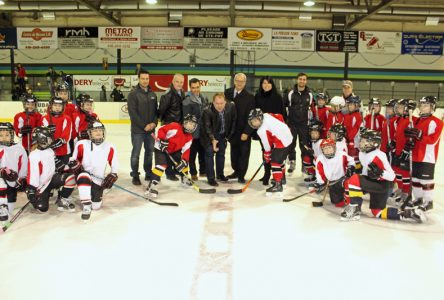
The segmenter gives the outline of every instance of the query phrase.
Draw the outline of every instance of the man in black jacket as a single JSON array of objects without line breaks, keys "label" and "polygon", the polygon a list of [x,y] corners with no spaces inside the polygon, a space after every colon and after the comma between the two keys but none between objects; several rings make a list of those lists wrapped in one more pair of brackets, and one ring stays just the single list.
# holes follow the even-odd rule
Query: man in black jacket
[{"label": "man in black jacket", "polygon": [[309,147],[308,126],[309,120],[311,119],[310,110],[313,100],[313,95],[308,86],[306,85],[308,76],[304,73],[299,73],[297,76],[297,83],[284,99],[284,103],[288,110],[288,114],[287,121],[293,136],[293,141],[291,145],[289,154],[290,166],[287,172],[291,173],[294,171],[296,164],[296,153],[295,149],[296,145],[296,141],[299,137],[299,146],[302,159],[306,152],[306,146]]},{"label": "man in black jacket", "polygon": [[234,134],[236,126],[236,110],[234,104],[231,102],[226,102],[224,94],[218,93],[213,96],[213,101],[212,105],[204,110],[202,114],[202,126],[200,136],[200,141],[205,150],[205,161],[208,183],[213,186],[217,186],[218,184],[215,179],[214,166],[214,154],[216,154],[216,178],[224,183],[229,179],[224,176],[225,153],[227,141],[231,139]]},{"label": "man in black jacket", "polygon": [[251,136],[253,129],[248,124],[248,116],[250,111],[255,108],[255,101],[254,96],[249,93],[245,88],[247,79],[245,74],[239,73],[234,76],[234,87],[226,90],[225,95],[226,99],[234,102],[236,109],[236,115],[237,119],[235,132],[233,136],[230,140],[231,148],[231,163],[234,173],[228,176],[229,179],[233,179],[238,178],[238,183],[246,183],[244,178],[248,168],[251,145]]},{"label": "man in black jacket", "polygon": [[[182,74],[175,74],[171,83],[170,88],[165,94],[161,96],[159,107],[159,118],[161,119],[162,125],[171,123],[173,122],[182,123],[183,114],[182,107],[182,102],[185,96],[183,91],[184,77]],[[172,167],[166,168],[166,176],[168,180],[178,181],[179,179],[175,176],[175,172]]]},{"label": "man in black jacket", "polygon": [[145,180],[149,180],[151,176],[153,151],[154,151],[154,139],[152,135],[156,127],[158,121],[157,98],[156,94],[152,92],[149,86],[149,73],[143,69],[139,74],[139,84],[134,90],[129,93],[128,98],[128,111],[131,122],[131,131],[132,149],[130,162],[131,164],[131,169],[132,183],[135,185],[141,185],[139,174],[139,158],[141,149],[143,144],[145,149],[143,166],[145,173]]},{"label": "man in black jacket", "polygon": [[184,99],[182,108],[184,116],[188,114],[196,116],[198,121],[198,125],[196,129],[193,133],[193,141],[190,149],[189,168],[191,176],[194,181],[198,180],[195,160],[198,154],[199,166],[199,170],[200,176],[205,176],[205,150],[202,146],[200,142],[200,138],[201,122],[202,111],[208,106],[208,98],[200,92],[201,87],[200,82],[197,78],[192,78],[189,82],[190,91]]}]

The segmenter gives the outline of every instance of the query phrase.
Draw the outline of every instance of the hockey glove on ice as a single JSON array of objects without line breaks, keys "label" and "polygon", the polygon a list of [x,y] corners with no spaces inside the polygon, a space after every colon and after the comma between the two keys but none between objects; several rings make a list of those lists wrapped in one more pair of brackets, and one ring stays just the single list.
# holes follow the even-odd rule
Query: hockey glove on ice
[{"label": "hockey glove on ice", "polygon": [[105,189],[111,189],[114,183],[117,181],[118,177],[116,173],[109,173],[104,179],[102,183],[102,188]]}]

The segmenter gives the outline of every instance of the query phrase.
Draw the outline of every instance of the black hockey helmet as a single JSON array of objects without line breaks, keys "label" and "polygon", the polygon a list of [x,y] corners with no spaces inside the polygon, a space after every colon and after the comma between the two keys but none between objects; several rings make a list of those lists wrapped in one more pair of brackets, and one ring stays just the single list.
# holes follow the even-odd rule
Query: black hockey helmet
[{"label": "black hockey helmet", "polygon": [[[49,110],[51,115],[56,116],[63,114],[65,107],[65,101],[61,98],[57,96],[54,97],[53,96],[49,102]],[[60,112],[54,112],[53,109],[52,110],[54,104],[61,104],[62,106],[62,111]]]},{"label": "black hockey helmet", "polygon": [[68,91],[69,90],[67,85],[63,83],[62,84],[58,84],[56,88],[56,92],[64,91]]},{"label": "black hockey helmet", "polygon": [[330,102],[328,101],[330,100],[328,95],[324,93],[316,93],[314,96],[314,97],[316,104],[318,104],[318,100],[321,99],[323,99],[325,102],[326,103]]},{"label": "black hockey helmet", "polygon": [[379,148],[381,144],[382,139],[381,138],[381,133],[378,131],[369,129],[365,129],[360,131],[360,139],[359,150],[363,152],[367,153]]},{"label": "black hockey helmet", "polygon": [[355,104],[359,107],[361,105],[361,101],[360,97],[356,95],[353,95],[351,96],[346,99],[346,103],[348,104],[351,103]]},{"label": "black hockey helmet", "polygon": [[345,139],[346,133],[346,129],[344,125],[339,123],[336,123],[330,127],[329,132],[335,133],[336,139],[336,141],[341,141],[344,137]]},{"label": "black hockey helmet", "polygon": [[182,125],[185,132],[188,133],[192,134],[197,128],[198,124],[198,121],[196,116],[191,114],[188,114],[184,116],[184,117]]},{"label": "black hockey helmet", "polygon": [[37,145],[38,150],[42,150],[46,149],[52,144],[53,140],[53,136],[51,130],[47,127],[37,127],[33,130],[32,135],[32,143]]},{"label": "black hockey helmet", "polygon": [[368,104],[369,106],[372,105],[381,105],[381,100],[378,98],[373,97],[373,98],[370,99]]},{"label": "black hockey helmet", "polygon": [[[88,128],[87,131],[90,139],[93,144],[99,145],[103,143],[105,139],[105,128],[104,124],[99,121],[95,121],[88,124]],[[101,137],[98,137],[94,136],[94,132],[98,130],[100,130],[103,132],[102,133]]]},{"label": "black hockey helmet", "polygon": [[[309,133],[309,137],[312,142],[315,142],[319,140],[320,138],[323,127],[323,125],[321,121],[315,120],[315,121],[310,123],[309,126],[309,130],[308,128]],[[317,138],[313,138],[312,136],[312,132],[318,132],[318,134]]]},{"label": "black hockey helmet", "polygon": [[36,111],[37,109],[37,104],[38,100],[35,96],[35,95],[28,93],[26,93],[21,96],[21,100],[23,104],[24,109],[26,110],[26,104],[29,103],[34,103],[35,105],[35,107],[33,111]]},{"label": "black hockey helmet", "polygon": [[391,107],[394,108],[399,99],[391,99],[389,100],[385,103],[386,108],[387,107]]},{"label": "black hockey helmet", "polygon": [[[415,101],[412,99],[399,99],[395,106],[396,111],[397,109],[397,107],[401,105],[404,107],[403,113],[404,115],[407,114],[408,116],[408,111],[411,110],[415,110],[417,105]],[[397,111],[396,113],[398,113]]]},{"label": "black hockey helmet", "polygon": [[432,115],[435,110],[436,107],[437,99],[435,96],[423,96],[419,101],[419,105],[424,104],[430,104],[431,111],[428,113],[421,113],[420,111],[420,115],[421,117],[425,117],[431,115]]},{"label": "black hockey helmet", "polygon": [[79,110],[81,110],[82,112],[89,113],[85,110],[83,105],[87,102],[94,103],[94,99],[88,94],[84,93],[80,93],[76,100],[76,104]]},{"label": "black hockey helmet", "polygon": [[[248,118],[248,125],[254,129],[258,129],[262,124],[264,116],[262,115],[264,115],[261,109],[257,108],[256,109],[252,109],[249,113]],[[260,121],[260,125],[259,126],[251,124],[254,119],[256,119]]]},{"label": "black hockey helmet", "polygon": [[0,132],[9,132],[9,140],[3,141],[4,140],[0,140],[0,145],[3,146],[11,146],[14,142],[14,128],[12,124],[8,122],[0,122]]}]

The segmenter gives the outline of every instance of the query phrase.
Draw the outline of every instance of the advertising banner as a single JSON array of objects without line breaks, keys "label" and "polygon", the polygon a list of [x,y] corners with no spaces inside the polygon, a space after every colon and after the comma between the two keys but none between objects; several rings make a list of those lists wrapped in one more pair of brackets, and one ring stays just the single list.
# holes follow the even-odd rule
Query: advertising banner
[{"label": "advertising banner", "polygon": [[55,49],[58,47],[57,38],[57,28],[53,27],[17,27],[17,43],[19,49]]},{"label": "advertising banner", "polygon": [[99,39],[99,48],[129,49],[140,49],[140,27],[99,27],[98,33]]},{"label": "advertising banner", "polygon": [[443,55],[443,47],[444,33],[420,33],[404,32],[402,35],[402,46],[401,53],[404,54],[427,55]]},{"label": "advertising banner", "polygon": [[110,93],[113,88],[112,76],[108,75],[74,75],[74,85],[75,89],[79,92],[97,91],[101,91],[103,86],[105,85],[106,91]]},{"label": "advertising banner", "polygon": [[59,48],[64,49],[94,49],[98,47],[98,27],[59,27],[58,30],[58,42]]},{"label": "advertising banner", "polygon": [[177,50],[183,49],[183,36],[184,32],[183,28],[175,27],[143,27],[141,30],[141,44],[140,48],[145,49]]},{"label": "advertising banner", "polygon": [[17,32],[16,28],[0,28],[0,49],[13,49],[17,48]]},{"label": "advertising banner", "polygon": [[335,52],[358,52],[358,31],[316,31],[316,51]]},{"label": "advertising banner", "polygon": [[228,48],[231,50],[247,50],[251,51],[260,50],[264,50],[268,51],[271,50],[271,42],[272,30],[269,28],[247,28],[229,27],[228,30]]},{"label": "advertising banner", "polygon": [[315,30],[297,30],[277,29],[273,29],[272,34],[272,50],[276,51],[314,51],[314,46]]},{"label": "advertising banner", "polygon": [[393,54],[400,54],[401,50],[402,32],[385,32],[363,31],[359,31],[359,53],[370,53]]},{"label": "advertising banner", "polygon": [[188,49],[227,49],[227,39],[228,29],[219,27],[184,27],[184,47]]}]

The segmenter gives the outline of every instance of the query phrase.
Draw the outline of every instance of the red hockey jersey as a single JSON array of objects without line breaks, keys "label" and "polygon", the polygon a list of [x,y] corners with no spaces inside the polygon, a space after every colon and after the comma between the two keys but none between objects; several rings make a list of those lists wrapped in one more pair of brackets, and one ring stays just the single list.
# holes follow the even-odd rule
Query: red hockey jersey
[{"label": "red hockey jersey", "polygon": [[[17,136],[22,138],[22,144],[23,148],[28,149],[28,139],[31,144],[32,144],[32,139],[31,134],[23,136],[20,134],[20,130],[23,126],[28,125],[34,128],[42,125],[42,115],[38,112],[34,112],[26,114],[25,112],[21,112],[17,114],[16,114],[14,118],[14,122],[13,126],[14,126],[15,133]],[[30,144],[29,147],[31,146]]]},{"label": "red hockey jersey", "polygon": [[359,136],[358,135],[360,127],[362,123],[362,117],[359,111],[355,111],[344,116],[344,121],[343,125],[344,125],[346,129],[347,141],[349,144],[349,149],[352,148],[358,148],[358,140]]},{"label": "red hockey jersey", "polygon": [[71,130],[72,124],[71,120],[68,116],[64,115],[56,116],[52,116],[48,114],[43,117],[42,121],[42,125],[46,127],[50,125],[55,125],[56,129],[54,135],[54,140],[59,139],[57,138],[62,138],[66,143],[59,147],[54,150],[56,156],[61,156],[70,154],[71,150],[69,146],[69,141],[71,138]]},{"label": "red hockey jersey", "polygon": [[181,124],[174,122],[161,126],[158,131],[155,146],[155,148],[159,149],[160,140],[165,140],[169,141],[167,152],[171,154],[181,150],[182,155],[182,159],[189,161],[190,149],[192,142],[192,135],[188,133],[185,133],[183,129]]},{"label": "red hockey jersey", "polygon": [[343,124],[344,122],[344,114],[343,116],[342,112],[332,113],[334,112],[329,111],[327,115],[327,119],[326,124],[324,124],[325,129],[326,133],[334,124]]},{"label": "red hockey jersey", "polygon": [[440,140],[441,135],[443,127],[443,122],[435,116],[430,116],[428,117],[421,117],[414,121],[414,127],[422,131],[422,136],[420,140],[415,142],[415,146],[412,153],[413,157],[412,158],[414,162],[419,162],[436,163],[438,155]]},{"label": "red hockey jersey", "polygon": [[[395,154],[399,156],[402,152],[406,143],[409,139],[405,136],[404,131],[408,126],[409,128],[409,120],[408,116],[402,116],[404,117],[399,117],[396,123],[396,128],[397,132],[396,137],[396,147]],[[413,122],[414,124],[418,118],[413,116],[412,118]]]},{"label": "red hockey jersey", "polygon": [[[372,121],[372,116],[373,115],[369,114],[365,116],[364,120],[364,124],[366,128],[382,132],[383,125],[385,121],[385,117],[381,114],[374,114],[373,117],[373,122]],[[372,127],[372,122],[373,124],[373,126]]]}]

